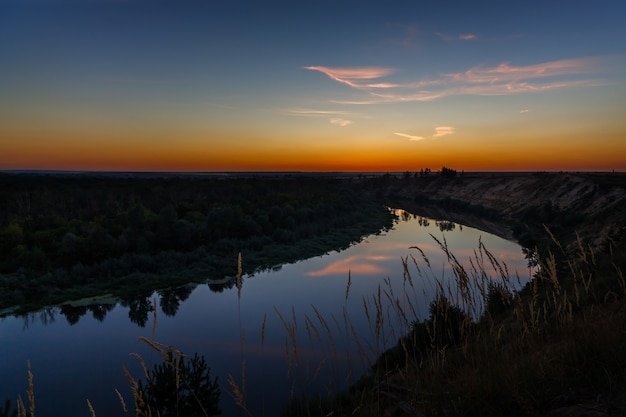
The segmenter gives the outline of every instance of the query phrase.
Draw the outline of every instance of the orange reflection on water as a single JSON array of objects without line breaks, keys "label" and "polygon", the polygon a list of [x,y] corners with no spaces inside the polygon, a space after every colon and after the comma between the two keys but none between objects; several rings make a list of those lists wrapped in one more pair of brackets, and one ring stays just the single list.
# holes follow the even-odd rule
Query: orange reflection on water
[{"label": "orange reflection on water", "polygon": [[322,269],[305,273],[308,276],[348,275],[348,273],[353,273],[367,275],[384,275],[390,272],[388,269],[374,263],[374,262],[385,261],[391,257],[381,256],[354,255],[331,263]]}]

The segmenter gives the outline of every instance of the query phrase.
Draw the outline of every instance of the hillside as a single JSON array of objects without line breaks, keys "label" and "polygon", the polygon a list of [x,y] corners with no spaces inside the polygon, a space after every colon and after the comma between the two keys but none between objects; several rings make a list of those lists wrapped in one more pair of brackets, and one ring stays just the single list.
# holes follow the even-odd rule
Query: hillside
[{"label": "hillside", "polygon": [[[587,173],[539,173],[535,174],[516,174],[464,175],[453,178],[443,178],[436,176],[425,178],[412,178],[390,183],[385,193],[388,204],[399,205],[429,214],[434,214],[443,207],[458,221],[481,228],[508,238],[519,238],[522,234],[530,232],[534,234],[542,233],[544,224],[560,239],[574,242],[576,233],[595,249],[599,249],[609,238],[623,244],[626,239],[626,174],[620,173],[607,174]],[[506,222],[510,227],[503,227],[496,222]]]},{"label": "hillside", "polygon": [[[369,372],[347,392],[333,398],[322,412],[305,415],[355,415],[368,416],[396,415],[425,416],[544,416],[549,417],[626,416],[626,335],[625,318],[626,282],[624,275],[626,260],[626,174],[601,174],[541,173],[537,174],[496,174],[466,175],[449,178],[443,176],[380,178],[380,186],[368,188],[390,206],[406,208],[416,214],[437,216],[519,240],[527,248],[536,242],[538,268],[531,282],[520,291],[505,288],[506,274],[484,285],[483,252],[479,253],[469,269],[460,264],[453,255],[449,258],[455,273],[457,288],[442,288],[442,293],[430,302],[430,317],[412,323],[410,330],[394,347],[383,353]],[[464,307],[484,308],[482,316],[476,322],[446,298],[454,299],[460,293]],[[472,298],[467,285],[479,288],[480,297]]]}]

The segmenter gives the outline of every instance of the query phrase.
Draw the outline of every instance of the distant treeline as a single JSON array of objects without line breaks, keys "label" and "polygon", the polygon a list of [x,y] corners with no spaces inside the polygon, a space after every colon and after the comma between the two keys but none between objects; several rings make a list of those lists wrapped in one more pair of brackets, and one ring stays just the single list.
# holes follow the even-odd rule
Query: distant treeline
[{"label": "distant treeline", "polygon": [[0,174],[0,309],[14,305],[59,300],[88,293],[119,290],[123,285],[143,290],[211,278],[219,279],[236,273],[238,252],[242,252],[247,272],[344,247],[366,235],[391,226],[393,217],[382,205],[367,198],[346,180],[331,178],[310,178],[305,176],[226,178],[204,177],[172,177],[154,178],[72,175]]}]

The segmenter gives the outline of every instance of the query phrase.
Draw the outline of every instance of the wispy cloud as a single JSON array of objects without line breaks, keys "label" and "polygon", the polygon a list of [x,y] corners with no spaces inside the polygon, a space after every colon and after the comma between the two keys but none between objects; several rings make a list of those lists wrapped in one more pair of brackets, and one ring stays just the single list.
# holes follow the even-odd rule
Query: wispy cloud
[{"label": "wispy cloud", "polygon": [[332,110],[304,109],[291,109],[287,110],[288,114],[297,116],[314,117],[331,117],[328,119],[331,124],[343,127],[353,124],[355,122],[345,117],[359,117],[357,113],[352,112]]},{"label": "wispy cloud", "polygon": [[429,136],[418,136],[400,132],[394,132],[394,136],[395,135],[406,138],[412,141],[418,141],[428,139],[432,139],[450,135],[455,133],[455,128],[451,126],[439,126],[435,128],[435,133]]},{"label": "wispy cloud", "polygon": [[499,64],[498,66],[490,68],[473,68],[461,73],[446,74],[446,76],[455,81],[465,81],[473,83],[497,83],[544,78],[554,76],[560,76],[587,73],[594,70],[592,68],[600,63],[598,59],[577,59],[561,60],[525,66],[514,66],[507,62]]},{"label": "wispy cloud", "polygon": [[372,104],[402,102],[431,101],[454,95],[507,95],[523,93],[533,93],[557,89],[598,86],[606,83],[590,76],[602,67],[603,60],[598,58],[581,58],[579,59],[559,60],[523,66],[517,66],[507,62],[491,67],[474,67],[462,72],[441,74],[434,78],[398,83],[381,79],[394,73],[395,69],[382,67],[344,68],[332,68],[320,66],[305,67],[306,69],[322,72],[332,79],[358,90],[367,92],[368,96],[354,100],[330,100],[339,104]]},{"label": "wispy cloud", "polygon": [[330,110],[305,109],[304,109],[289,109],[286,111],[290,114],[300,116],[319,116],[340,115],[347,115],[352,113],[344,111]]},{"label": "wispy cloud", "polygon": [[454,41],[459,40],[464,41],[477,40],[478,36],[474,34],[469,34],[471,33],[457,35],[455,36],[438,32],[435,34],[446,41]]},{"label": "wispy cloud", "polygon": [[377,89],[376,84],[364,85],[357,82],[359,80],[368,80],[380,78],[391,74],[396,71],[392,68],[376,67],[337,68],[332,68],[321,66],[308,66],[304,68],[309,70],[318,71],[326,75],[330,78],[338,82],[346,84],[354,88],[364,88],[368,87]]},{"label": "wispy cloud", "polygon": [[439,137],[450,135],[455,133],[455,128],[450,126],[442,126],[438,127],[435,127],[435,133],[432,137],[434,138]]},{"label": "wispy cloud", "polygon": [[350,120],[339,118],[331,118],[330,121],[331,124],[340,125],[338,126],[344,127],[354,123]]},{"label": "wispy cloud", "polygon": [[528,113],[529,111],[529,109],[523,109],[518,112],[520,113]]},{"label": "wispy cloud", "polygon": [[395,135],[406,138],[413,141],[418,141],[426,139],[426,137],[412,135],[404,133],[398,132],[394,132],[394,136]]}]

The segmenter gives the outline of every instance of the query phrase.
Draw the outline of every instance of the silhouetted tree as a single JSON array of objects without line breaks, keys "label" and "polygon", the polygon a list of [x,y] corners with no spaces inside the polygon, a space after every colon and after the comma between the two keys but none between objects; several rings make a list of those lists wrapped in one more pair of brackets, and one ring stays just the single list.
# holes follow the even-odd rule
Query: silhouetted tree
[{"label": "silhouetted tree", "polygon": [[174,356],[170,349],[167,359],[163,363],[156,365],[150,373],[145,384],[139,380],[138,391],[145,402],[137,404],[143,415],[157,415],[163,417],[177,417],[181,416],[192,417],[203,417],[220,415],[221,411],[219,407],[220,391],[217,377],[212,381],[209,369],[203,356],[196,354],[190,359],[183,356]]},{"label": "silhouetted tree", "polygon": [[445,178],[451,178],[456,177],[457,173],[457,171],[453,169],[443,166],[441,170],[440,175]]},{"label": "silhouetted tree", "polygon": [[184,286],[182,287],[158,291],[158,293],[160,296],[160,305],[162,310],[165,315],[170,316],[174,316],[179,308],[180,302],[186,300],[189,296],[193,290],[193,288],[189,286]]},{"label": "silhouetted tree", "polygon": [[141,327],[145,327],[148,320],[148,314],[153,311],[153,307],[148,298],[144,296],[145,297],[138,297],[130,299],[124,299],[121,301],[121,305],[129,307],[129,311],[128,315],[131,322],[135,323]]},{"label": "silhouetted tree", "polygon": [[95,305],[88,306],[88,310],[91,311],[94,318],[95,319],[101,322],[103,321],[107,314],[109,312],[114,309],[115,305],[116,304],[99,304]]},{"label": "silhouetted tree", "polygon": [[485,309],[485,313],[490,315],[492,318],[508,310],[512,303],[512,294],[503,284],[490,282],[488,285],[487,301]]},{"label": "silhouetted tree", "polygon": [[452,304],[444,294],[439,293],[429,305],[429,309],[430,317],[427,323],[432,346],[434,348],[441,349],[449,345],[454,345],[462,340],[465,336],[471,322],[469,316],[459,307]]},{"label": "silhouetted tree", "polygon": [[82,316],[86,314],[87,310],[86,306],[80,306],[76,307],[68,305],[63,305],[60,309],[60,313],[65,316],[66,319],[69,324],[72,325],[76,324]]}]

